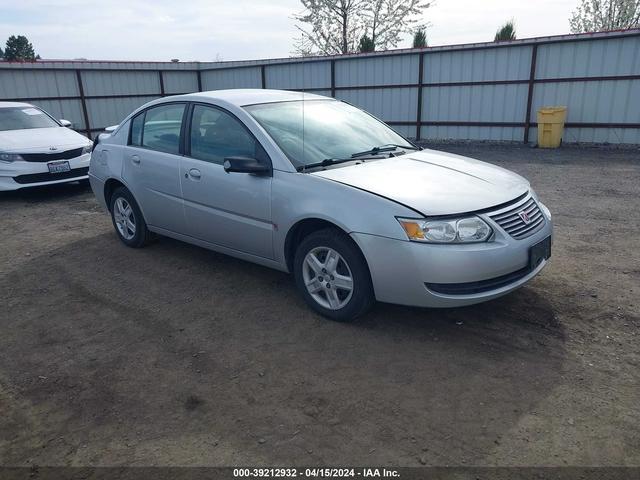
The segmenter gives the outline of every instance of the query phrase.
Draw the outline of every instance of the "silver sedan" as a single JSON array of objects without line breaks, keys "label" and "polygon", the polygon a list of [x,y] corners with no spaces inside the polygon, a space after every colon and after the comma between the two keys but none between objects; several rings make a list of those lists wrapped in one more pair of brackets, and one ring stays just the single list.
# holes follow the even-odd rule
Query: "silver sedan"
[{"label": "silver sedan", "polygon": [[241,89],[176,96],[150,102],[132,113],[120,125],[99,136],[91,158],[89,176],[95,196],[111,214],[117,236],[129,247],[143,247],[158,233],[293,274],[300,293],[312,308],[333,320],[352,320],[367,311],[375,300],[424,307],[450,307],[468,305],[499,297],[524,285],[543,269],[551,255],[552,217],[525,179],[507,170],[468,158],[418,147],[374,117],[346,103],[321,96],[286,91]]}]

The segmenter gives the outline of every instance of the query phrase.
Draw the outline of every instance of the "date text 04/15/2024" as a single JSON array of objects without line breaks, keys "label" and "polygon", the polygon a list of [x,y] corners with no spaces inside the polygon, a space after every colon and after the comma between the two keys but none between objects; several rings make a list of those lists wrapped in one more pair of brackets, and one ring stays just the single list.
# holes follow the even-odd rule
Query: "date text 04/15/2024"
[{"label": "date text 04/15/2024", "polygon": [[303,478],[355,478],[359,477],[364,478],[396,478],[400,476],[398,470],[383,468],[364,468],[308,468],[304,469],[292,468],[235,468],[233,471],[233,478],[294,478],[298,477]]}]

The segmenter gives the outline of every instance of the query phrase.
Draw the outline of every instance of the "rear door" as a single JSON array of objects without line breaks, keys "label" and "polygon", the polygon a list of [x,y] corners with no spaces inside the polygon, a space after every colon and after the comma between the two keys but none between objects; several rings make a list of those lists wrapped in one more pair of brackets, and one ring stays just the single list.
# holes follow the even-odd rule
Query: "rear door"
[{"label": "rear door", "polygon": [[185,143],[186,151],[181,161],[181,179],[187,230],[188,234],[196,238],[232,249],[266,258],[273,258],[271,207],[271,176],[242,173],[226,173],[223,167],[224,158],[232,156],[250,157],[271,165],[270,159],[260,144],[241,121],[225,110],[210,105],[194,104],[191,109]]},{"label": "rear door", "polygon": [[186,103],[168,103],[149,108],[132,119],[129,142],[126,148],[123,166],[123,177],[139,204],[148,225],[158,227],[180,233],[184,233],[185,223],[181,194],[180,173],[181,138],[186,107]]}]

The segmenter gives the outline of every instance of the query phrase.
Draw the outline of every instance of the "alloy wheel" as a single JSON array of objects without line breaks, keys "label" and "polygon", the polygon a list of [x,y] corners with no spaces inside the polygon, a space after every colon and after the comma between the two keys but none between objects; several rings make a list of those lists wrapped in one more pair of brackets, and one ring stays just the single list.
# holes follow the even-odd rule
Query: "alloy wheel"
[{"label": "alloy wheel", "polygon": [[327,247],[316,247],[308,252],[305,257],[302,268],[303,278],[307,291],[316,302],[323,307],[332,310],[338,310],[344,307],[350,300],[353,294],[354,282],[352,273],[345,259],[334,249]]},{"label": "alloy wheel", "polygon": [[133,239],[136,233],[136,225],[135,218],[132,207],[126,199],[122,197],[116,199],[114,206],[114,211],[113,213],[116,226],[119,232],[125,240],[129,240]]}]

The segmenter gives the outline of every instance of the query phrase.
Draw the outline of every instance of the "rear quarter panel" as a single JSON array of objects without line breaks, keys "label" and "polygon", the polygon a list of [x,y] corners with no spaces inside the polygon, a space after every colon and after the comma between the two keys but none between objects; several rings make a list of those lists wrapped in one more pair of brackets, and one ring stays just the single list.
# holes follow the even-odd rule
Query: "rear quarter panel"
[{"label": "rear quarter panel", "polygon": [[91,157],[89,171],[90,177],[94,177],[91,182],[92,188],[97,199],[106,206],[104,202],[104,185],[108,179],[116,179],[126,184],[122,179],[123,159],[123,150],[127,140],[128,134],[128,125],[123,125],[123,128],[113,134],[102,134],[100,141],[93,151]]}]

